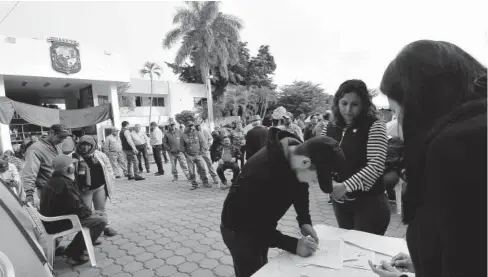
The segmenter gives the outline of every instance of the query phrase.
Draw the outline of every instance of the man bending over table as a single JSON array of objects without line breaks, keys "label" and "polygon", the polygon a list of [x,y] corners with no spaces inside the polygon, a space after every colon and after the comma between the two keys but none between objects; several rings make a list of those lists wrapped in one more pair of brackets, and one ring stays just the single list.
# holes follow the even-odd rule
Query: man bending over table
[{"label": "man bending over table", "polygon": [[[267,263],[267,252],[270,247],[276,247],[298,255],[304,257],[310,256],[316,251],[319,241],[318,237],[312,225],[309,210],[309,202],[308,183],[319,183],[322,190],[328,193],[332,192],[332,182],[331,171],[340,172],[344,161],[344,156],[336,141],[327,137],[315,137],[303,143],[297,136],[286,131],[274,127],[269,129],[267,145],[251,157],[243,167],[240,175],[232,186],[224,204],[221,218],[221,230],[224,242],[232,255],[236,277],[248,277],[256,272]],[[276,229],[278,222],[293,204],[297,215],[297,220],[303,237],[299,239],[285,235]]]}]

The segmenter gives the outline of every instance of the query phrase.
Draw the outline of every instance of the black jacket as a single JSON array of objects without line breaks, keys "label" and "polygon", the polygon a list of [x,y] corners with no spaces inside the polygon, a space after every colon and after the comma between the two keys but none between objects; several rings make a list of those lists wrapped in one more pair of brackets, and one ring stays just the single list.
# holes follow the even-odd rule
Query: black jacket
[{"label": "black jacket", "polygon": [[278,222],[293,204],[297,214],[297,219],[300,226],[304,224],[311,224],[311,219],[309,211],[309,199],[308,184],[299,182],[295,174],[291,169],[288,161],[285,156],[285,151],[288,151],[288,145],[296,145],[300,144],[299,140],[291,133],[275,128],[270,128],[266,147],[254,155],[244,166],[236,182],[232,187],[224,203],[221,219],[223,226],[231,230],[255,235],[259,244],[266,247],[277,247],[296,254],[297,239],[283,234],[276,229]]},{"label": "black jacket", "polygon": [[487,258],[487,208],[487,112],[486,99],[465,104],[445,117],[437,121],[435,126],[427,133],[414,140],[414,145],[405,140],[405,161],[407,165],[407,190],[404,196],[404,221],[409,223],[407,231],[407,242],[417,277],[448,277],[487,276],[486,262]]},{"label": "black jacket", "polygon": [[262,148],[266,145],[267,139],[268,130],[266,127],[262,126],[256,126],[247,132],[246,137],[246,160],[247,160],[256,153]]},{"label": "black jacket", "polygon": [[[82,201],[78,188],[75,182],[68,178],[54,173],[53,175],[46,185],[43,190],[40,209],[41,214],[47,217],[53,217],[65,215],[77,215],[81,219],[87,218],[91,215],[91,211],[89,207],[85,206]],[[48,222],[44,223],[47,233],[56,233],[71,228],[71,223],[66,220],[55,222]]]}]

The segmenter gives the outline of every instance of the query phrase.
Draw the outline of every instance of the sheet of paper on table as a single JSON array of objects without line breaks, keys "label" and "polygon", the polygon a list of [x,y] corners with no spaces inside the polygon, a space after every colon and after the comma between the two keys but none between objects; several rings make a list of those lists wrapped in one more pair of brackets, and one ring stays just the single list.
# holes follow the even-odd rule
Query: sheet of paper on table
[{"label": "sheet of paper on table", "polygon": [[344,251],[343,264],[345,267],[349,267],[367,270],[370,270],[370,267],[368,263],[368,259],[374,262],[376,261],[375,252],[365,249],[359,247],[345,242],[344,247]]},{"label": "sheet of paper on table", "polygon": [[363,232],[353,230],[349,230],[341,236],[344,241],[358,246],[365,249],[384,254],[390,256],[394,256],[400,252],[408,253],[408,248],[405,241],[394,238],[384,236],[380,236],[371,234],[367,234]]},{"label": "sheet of paper on table", "polygon": [[301,262],[297,264],[304,267],[309,265],[325,267],[335,269],[341,269],[343,266],[343,260],[344,244],[341,239],[331,240],[326,240],[319,237],[320,241],[319,246],[316,252],[312,256],[305,258],[300,258]]}]

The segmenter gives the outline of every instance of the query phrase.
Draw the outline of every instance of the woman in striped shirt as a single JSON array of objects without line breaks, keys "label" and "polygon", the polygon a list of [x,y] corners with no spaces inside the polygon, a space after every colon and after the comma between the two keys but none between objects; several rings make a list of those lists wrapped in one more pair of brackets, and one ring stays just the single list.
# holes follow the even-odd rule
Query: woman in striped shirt
[{"label": "woman in striped shirt", "polygon": [[333,191],[331,195],[334,212],[340,228],[353,229],[380,235],[384,235],[390,220],[390,213],[388,201],[381,178],[384,169],[387,150],[387,139],[385,123],[379,120],[376,109],[372,102],[372,98],[365,83],[360,80],[348,80],[341,84],[333,99],[333,120],[326,122],[322,131],[322,135],[331,137],[338,141],[346,157],[346,167],[336,177],[333,183]]}]

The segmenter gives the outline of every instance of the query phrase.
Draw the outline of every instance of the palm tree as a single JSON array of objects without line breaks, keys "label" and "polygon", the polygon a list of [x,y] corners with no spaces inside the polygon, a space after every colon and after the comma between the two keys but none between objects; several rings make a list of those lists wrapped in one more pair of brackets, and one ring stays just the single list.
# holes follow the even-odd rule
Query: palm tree
[{"label": "palm tree", "polygon": [[208,117],[210,125],[213,125],[213,102],[210,83],[211,75],[211,69],[217,66],[223,78],[228,78],[228,65],[235,65],[239,59],[238,52],[238,45],[240,38],[239,33],[243,25],[240,19],[234,16],[223,13],[219,11],[219,2],[211,1],[203,2],[186,2],[186,7],[178,8],[173,20],[173,24],[177,26],[166,34],[163,43],[163,48],[169,48],[178,42],[182,38],[182,43],[176,54],[175,60],[175,64],[181,65],[190,57],[195,66],[200,69],[202,79],[205,83],[207,91]]},{"label": "palm tree", "polygon": [[153,98],[153,79],[155,74],[159,79],[161,75],[162,70],[159,65],[153,62],[151,62],[147,61],[142,69],[139,71],[142,77],[144,77],[149,74],[150,80],[150,86],[151,84],[150,91],[150,107],[149,118],[149,122],[148,126],[150,126],[152,114]]}]

